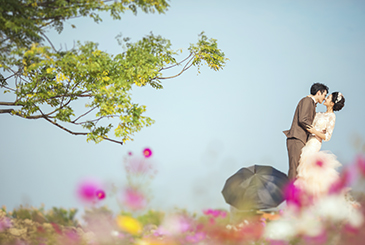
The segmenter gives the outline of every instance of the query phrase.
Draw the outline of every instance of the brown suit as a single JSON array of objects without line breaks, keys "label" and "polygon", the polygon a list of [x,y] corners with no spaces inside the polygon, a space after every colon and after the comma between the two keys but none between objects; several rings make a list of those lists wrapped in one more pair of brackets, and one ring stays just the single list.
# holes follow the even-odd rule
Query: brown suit
[{"label": "brown suit", "polygon": [[301,151],[305,144],[306,144],[309,133],[306,129],[306,125],[311,125],[315,116],[315,110],[316,106],[314,100],[310,97],[305,97],[300,100],[295,111],[293,121],[290,130],[283,131],[287,138],[287,147],[289,159],[289,169],[288,176],[290,180],[295,180],[297,173],[297,169],[299,162]]}]

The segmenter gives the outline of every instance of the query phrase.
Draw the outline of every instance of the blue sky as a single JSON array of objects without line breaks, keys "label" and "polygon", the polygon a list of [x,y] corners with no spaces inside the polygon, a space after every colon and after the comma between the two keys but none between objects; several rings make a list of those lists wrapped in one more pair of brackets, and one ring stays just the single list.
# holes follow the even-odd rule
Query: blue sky
[{"label": "blue sky", "polygon": [[[133,101],[147,106],[147,114],[157,122],[136,134],[134,140],[122,146],[108,142],[98,144],[88,143],[84,137],[71,135],[42,120],[27,120],[7,115],[0,115],[1,154],[0,167],[0,205],[6,205],[9,210],[22,204],[39,206],[44,203],[46,207],[83,207],[74,196],[76,183],[83,177],[92,177],[122,186],[126,182],[122,159],[130,151],[139,155],[145,146],[153,150],[153,162],[159,171],[150,187],[154,196],[150,207],[167,209],[175,206],[195,211],[205,208],[227,208],[221,193],[225,180],[240,168],[255,164],[270,165],[286,173],[288,169],[287,153],[283,131],[289,128],[296,105],[300,99],[308,94],[310,86],[315,82],[322,82],[329,86],[330,92],[341,91],[347,100],[344,109],[336,114],[337,118],[333,135],[330,141],[323,144],[322,149],[332,151],[344,165],[350,163],[361,148],[353,143],[357,137],[364,145],[365,135],[364,123],[365,119],[364,101],[365,83],[365,3],[361,1],[231,1],[186,0],[181,1],[174,0],[166,14],[124,14],[121,21],[114,21],[105,15],[103,23],[97,24],[88,19],[77,19],[67,22],[65,29],[60,35],[54,32],[48,33],[56,47],[71,47],[76,40],[98,42],[101,50],[116,54],[123,51],[114,38],[119,33],[136,41],[151,32],[171,40],[173,49],[184,48],[183,56],[190,43],[197,42],[199,32],[205,31],[207,36],[217,39],[219,47],[229,60],[223,71],[216,72],[202,67],[200,75],[194,67],[178,78],[164,81],[164,89],[158,91],[148,87],[133,89]],[[109,197],[104,204],[116,208],[115,199]],[[317,111],[325,111],[324,105],[317,105]],[[1,102],[6,99],[5,95],[0,95]],[[75,24],[77,28],[72,30],[71,24]]]}]

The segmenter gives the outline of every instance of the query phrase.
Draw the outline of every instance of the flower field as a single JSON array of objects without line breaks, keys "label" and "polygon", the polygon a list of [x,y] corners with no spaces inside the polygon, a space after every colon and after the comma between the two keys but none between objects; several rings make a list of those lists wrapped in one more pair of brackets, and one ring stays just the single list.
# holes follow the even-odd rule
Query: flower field
[{"label": "flower field", "polygon": [[[283,209],[272,212],[252,210],[238,213],[231,210],[220,210],[207,208],[198,213],[191,213],[185,210],[176,209],[171,212],[148,209],[149,195],[148,184],[156,174],[156,170],[149,160],[152,155],[151,149],[144,149],[142,156],[134,156],[131,152],[125,159],[124,164],[127,175],[128,183],[123,189],[117,191],[117,197],[120,204],[120,213],[114,213],[107,207],[102,205],[102,200],[109,197],[109,191],[96,181],[92,180],[84,180],[75,188],[81,202],[88,204],[80,221],[75,218],[77,210],[53,207],[50,211],[43,208],[28,207],[20,207],[11,211],[3,207],[0,211],[0,244],[28,245],[33,244],[41,245],[50,244],[126,244],[149,245],[208,244],[325,244],[363,244],[365,235],[365,195],[355,191],[361,189],[365,182],[365,159],[361,154],[341,172],[339,181],[332,186],[327,195],[318,200],[314,200],[311,196],[291,184],[285,189],[286,205]],[[353,190],[349,190],[349,186],[353,186]]]}]

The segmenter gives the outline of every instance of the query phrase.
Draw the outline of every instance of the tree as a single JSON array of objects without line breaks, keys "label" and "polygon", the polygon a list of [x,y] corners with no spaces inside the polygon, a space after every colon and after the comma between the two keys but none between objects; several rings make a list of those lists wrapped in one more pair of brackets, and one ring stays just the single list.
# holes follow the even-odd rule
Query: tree
[{"label": "tree", "polygon": [[[177,61],[177,51],[172,50],[170,40],[151,34],[132,44],[129,39],[118,40],[125,45],[124,53],[113,55],[99,50],[97,44],[92,42],[79,43],[70,50],[56,50],[46,34],[48,30],[53,28],[61,34],[64,22],[70,19],[81,17],[90,17],[96,22],[102,21],[98,13],[106,11],[115,19],[120,19],[121,14],[131,10],[135,15],[140,10],[146,13],[164,13],[169,6],[166,0],[4,0],[0,0],[0,66],[2,70],[0,77],[0,89],[5,93],[11,93],[13,99],[9,101],[0,101],[0,114],[8,114],[28,119],[43,119],[73,135],[87,135],[87,141],[99,142],[105,140],[122,144],[128,140],[132,140],[133,134],[145,126],[149,126],[154,122],[151,118],[143,116],[145,106],[131,102],[131,90],[133,86],[144,86],[149,85],[156,89],[163,89],[162,81],[179,76],[193,66],[199,67],[204,64],[216,71],[222,69],[226,61],[224,54],[218,47],[215,39],[208,39],[204,33],[200,33],[198,42],[188,48],[190,55],[181,61]],[[176,75],[168,77],[163,76],[163,71],[181,66]],[[80,113],[74,106],[76,101],[82,101],[86,109]],[[104,122],[109,118],[118,118],[118,125]],[[72,124],[81,127],[85,131],[75,132]],[[113,128],[115,137],[121,137],[120,141],[110,138]]]}]

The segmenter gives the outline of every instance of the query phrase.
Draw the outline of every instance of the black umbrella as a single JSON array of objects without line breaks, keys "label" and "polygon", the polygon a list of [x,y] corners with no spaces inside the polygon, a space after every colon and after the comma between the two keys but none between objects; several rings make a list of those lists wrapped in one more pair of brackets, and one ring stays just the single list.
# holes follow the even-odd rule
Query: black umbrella
[{"label": "black umbrella", "polygon": [[287,175],[270,166],[255,165],[246,168],[242,168],[229,178],[228,178],[222,191],[222,193],[227,203],[240,210],[247,210],[254,209],[259,210],[277,207],[280,203],[284,201],[284,188],[288,183],[288,179]]}]

